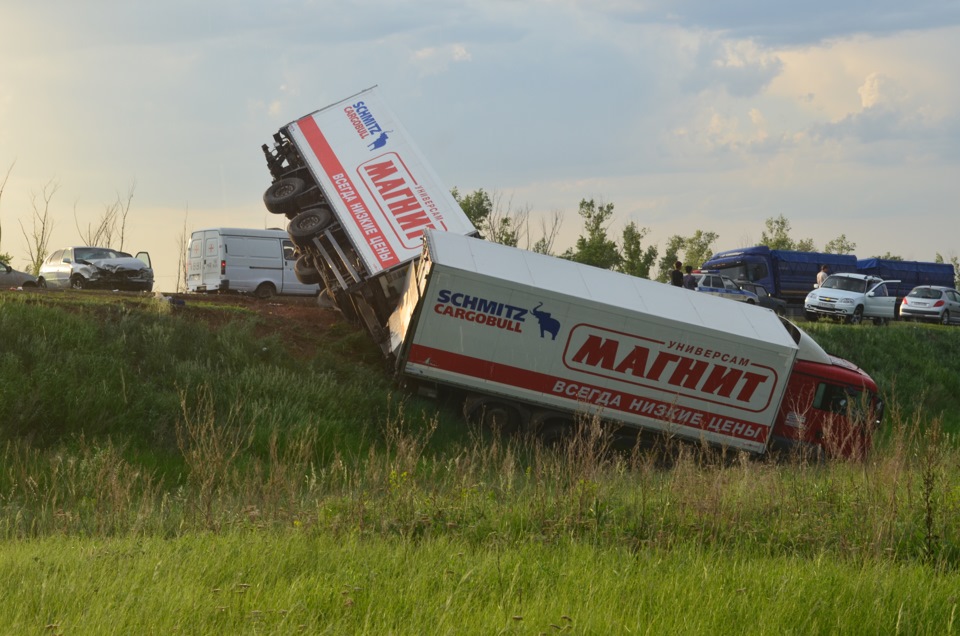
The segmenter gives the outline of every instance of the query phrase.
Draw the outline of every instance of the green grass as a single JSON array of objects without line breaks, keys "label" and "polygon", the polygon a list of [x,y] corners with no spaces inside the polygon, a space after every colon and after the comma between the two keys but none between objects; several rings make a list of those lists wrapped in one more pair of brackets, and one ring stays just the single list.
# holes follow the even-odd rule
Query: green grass
[{"label": "green grass", "polygon": [[941,418],[943,430],[953,435],[960,435],[960,328],[898,321],[882,328],[867,324],[855,326],[826,323],[800,323],[802,327],[829,352],[853,362],[868,372],[875,381],[889,404],[902,411],[907,420],[920,416],[926,420]]},{"label": "green grass", "polygon": [[153,301],[82,294],[0,294],[0,581],[0,624],[7,633],[633,633],[954,633],[960,557],[960,447],[956,445],[960,330],[920,325],[864,326],[804,325],[827,349],[860,365],[875,378],[890,405],[881,446],[863,462],[777,464],[679,447],[668,470],[651,455],[616,456],[603,451],[608,438],[594,421],[569,447],[548,451],[529,439],[502,439],[463,424],[453,409],[403,395],[389,383],[376,349],[358,332],[343,326],[327,331],[315,356],[295,356],[278,336],[263,336],[255,312],[190,303],[183,312]]},{"label": "green grass", "polygon": [[506,542],[494,537],[481,544],[440,537],[417,542],[341,537],[295,529],[280,533],[231,532],[214,536],[197,535],[166,541],[154,538],[109,541],[60,538],[6,545],[0,554],[0,576],[10,584],[0,605],[0,619],[7,633],[116,634],[294,634],[424,634],[652,633],[675,634],[810,633],[956,634],[959,577],[955,572],[939,573],[917,565],[889,563],[839,564],[830,559],[735,553],[685,546],[667,550],[611,548],[565,539],[555,544]]}]

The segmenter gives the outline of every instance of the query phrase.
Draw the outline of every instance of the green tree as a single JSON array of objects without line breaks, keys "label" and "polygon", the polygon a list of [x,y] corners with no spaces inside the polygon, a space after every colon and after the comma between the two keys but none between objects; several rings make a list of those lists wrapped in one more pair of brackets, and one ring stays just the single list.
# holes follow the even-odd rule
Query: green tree
[{"label": "green tree", "polygon": [[[960,261],[956,255],[950,258],[949,262],[953,265],[954,269],[955,284],[954,287],[960,289]],[[943,263],[947,262],[944,258],[940,253],[936,253],[935,262],[939,263]]]},{"label": "green tree", "polygon": [[712,256],[712,244],[718,239],[718,234],[714,232],[705,232],[698,230],[690,237],[683,240],[684,254],[683,264],[698,268]]},{"label": "green tree", "polygon": [[670,279],[670,273],[674,268],[674,264],[679,258],[679,254],[687,240],[677,234],[669,238],[663,255],[658,262],[658,272],[656,280],[667,283]]},{"label": "green tree", "polygon": [[611,240],[607,235],[607,225],[613,213],[614,205],[611,203],[599,205],[592,199],[588,200],[584,199],[580,202],[578,213],[584,220],[584,228],[586,235],[579,236],[574,249],[568,249],[561,257],[567,259],[605,269],[612,269],[618,267],[623,259],[615,241]]},{"label": "green tree", "polygon": [[490,196],[482,189],[477,190],[467,195],[461,195],[455,186],[451,191],[452,196],[457,202],[475,228],[481,232],[483,232],[489,218],[493,211],[493,202]]},{"label": "green tree", "polygon": [[648,246],[645,250],[641,243],[649,231],[649,227],[638,228],[635,223],[631,222],[624,228],[622,236],[622,260],[616,270],[637,277],[649,278],[651,268],[656,260],[657,254],[657,246]]},{"label": "green tree", "polygon": [[501,205],[500,197],[496,192],[492,195],[480,189],[466,195],[461,195],[455,186],[450,192],[473,225],[483,236],[486,240],[516,247],[525,231],[529,214],[529,209],[514,211],[509,204],[505,207]]},{"label": "green tree", "polygon": [[872,257],[883,260],[902,261],[904,260],[902,256],[894,255],[888,251],[883,255],[877,256]]},{"label": "green tree", "polygon": [[[824,253],[841,254],[854,254],[857,245],[853,242],[848,240],[844,233],[827,243],[824,248]],[[809,252],[813,250],[805,250]]]},{"label": "green tree", "polygon": [[760,244],[765,245],[773,249],[784,250],[807,251],[815,251],[815,245],[812,239],[808,238],[797,241],[793,240],[790,236],[791,225],[788,219],[781,213],[777,218],[771,217],[765,220],[766,231],[761,232]]}]

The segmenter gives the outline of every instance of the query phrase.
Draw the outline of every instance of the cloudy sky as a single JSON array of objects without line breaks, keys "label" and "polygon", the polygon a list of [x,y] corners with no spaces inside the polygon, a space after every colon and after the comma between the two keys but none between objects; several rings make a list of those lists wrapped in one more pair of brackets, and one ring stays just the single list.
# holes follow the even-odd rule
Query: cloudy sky
[{"label": "cloudy sky", "polygon": [[270,180],[260,148],[281,125],[375,84],[448,187],[493,192],[504,206],[531,211],[531,232],[557,211],[564,216],[556,250],[572,246],[583,227],[576,208],[583,197],[615,204],[612,237],[630,220],[651,230],[644,242],[664,247],[668,236],[703,230],[719,233],[716,250],[755,244],[768,218],[784,214],[795,238],[812,238],[819,248],[842,233],[856,244],[858,257],[891,253],[919,261],[958,255],[960,247],[960,6],[957,1],[819,0],[789,4],[758,0],[273,0],[169,0],[161,2],[3,0],[0,4],[0,180],[10,170],[0,204],[0,251],[14,255],[14,265],[25,267],[32,210],[54,186],[48,210],[55,223],[50,249],[75,244],[111,203],[133,191],[124,249],[151,251],[161,290],[174,289],[179,237],[183,231],[218,226],[265,227],[281,224],[261,203]]}]

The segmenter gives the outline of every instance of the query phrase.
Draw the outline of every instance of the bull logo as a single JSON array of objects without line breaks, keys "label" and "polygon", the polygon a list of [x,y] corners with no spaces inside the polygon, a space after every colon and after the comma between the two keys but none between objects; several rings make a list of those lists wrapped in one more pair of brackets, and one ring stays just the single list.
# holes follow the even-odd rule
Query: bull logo
[{"label": "bull logo", "polygon": [[532,315],[538,320],[540,331],[540,337],[544,338],[547,333],[551,334],[551,339],[555,341],[561,326],[559,321],[548,312],[539,311],[542,306],[542,300],[536,307],[531,310]]},{"label": "bull logo", "polygon": [[379,136],[372,142],[367,145],[371,151],[379,149],[385,146],[388,140],[388,133],[394,132],[392,130],[388,131],[381,132]]}]

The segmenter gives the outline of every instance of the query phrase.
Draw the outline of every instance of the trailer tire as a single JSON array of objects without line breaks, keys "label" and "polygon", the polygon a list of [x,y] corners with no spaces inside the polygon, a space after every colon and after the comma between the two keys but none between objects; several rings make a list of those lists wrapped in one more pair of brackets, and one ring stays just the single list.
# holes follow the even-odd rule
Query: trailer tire
[{"label": "trailer tire", "polygon": [[561,448],[568,444],[572,438],[574,433],[573,423],[564,421],[551,421],[538,428],[536,434],[539,442],[543,447],[554,449]]},{"label": "trailer tire", "polygon": [[302,179],[293,177],[276,180],[264,193],[263,200],[268,211],[275,214],[283,214],[294,213],[298,210],[297,198],[306,191],[306,184]]},{"label": "trailer tire", "polygon": [[295,276],[300,283],[305,285],[322,284],[323,280],[320,272],[311,261],[309,255],[301,254],[294,263],[294,272]]},{"label": "trailer tire", "polygon": [[362,321],[358,312],[349,293],[342,291],[336,291],[331,294],[334,304],[348,322],[356,326],[362,326]]},{"label": "trailer tire", "polygon": [[291,220],[287,228],[288,234],[295,245],[302,248],[309,247],[315,237],[321,234],[324,229],[332,223],[333,216],[329,208],[321,207],[315,207],[304,210]]}]

